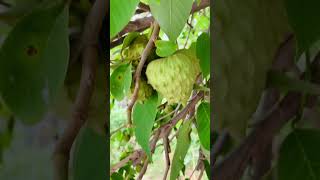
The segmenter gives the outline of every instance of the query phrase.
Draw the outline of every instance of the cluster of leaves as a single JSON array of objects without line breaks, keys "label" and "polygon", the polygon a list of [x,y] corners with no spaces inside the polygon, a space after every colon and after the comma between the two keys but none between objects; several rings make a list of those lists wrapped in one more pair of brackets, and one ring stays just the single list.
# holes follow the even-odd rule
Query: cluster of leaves
[{"label": "cluster of leaves", "polygon": [[[92,2],[88,0],[73,1],[61,0],[7,0],[1,2],[0,24],[1,33],[0,66],[0,158],[5,147],[9,146],[15,120],[30,126],[37,124],[42,120],[48,111],[54,111],[59,116],[63,118],[70,119],[71,113],[71,108],[80,80],[80,62],[74,63],[72,68],[68,69],[70,54],[70,46],[79,41],[85,18],[92,6]],[[106,160],[107,158],[107,142],[104,135],[98,133],[87,125],[83,127],[77,140],[74,156],[73,169],[73,176],[77,179],[91,179],[95,176],[99,179],[104,179],[107,166]],[[87,170],[93,164],[98,165],[93,170]],[[95,102],[104,111],[103,104]],[[105,84],[104,76],[99,79]],[[103,99],[104,89],[99,98]],[[73,94],[67,95],[70,90]],[[61,109],[65,112],[60,113]],[[101,157],[105,157],[104,161]],[[68,85],[72,87],[65,87]]]},{"label": "cluster of leaves", "polygon": [[[195,53],[200,63],[203,80],[201,85],[194,86],[194,91],[208,91],[208,84],[210,77],[210,45],[208,32],[209,28],[209,9],[204,9],[190,15],[191,8],[193,3],[199,3],[198,1],[188,0],[173,1],[169,0],[152,0],[143,2],[150,6],[150,13],[160,25],[160,33],[158,39],[154,42],[155,46],[151,51],[141,73],[142,78],[146,79],[145,71],[148,64],[154,60],[171,56],[179,49],[189,48]],[[174,115],[184,109],[178,104],[167,104],[162,95],[153,90],[152,94],[142,101],[137,101],[134,106],[132,112],[133,126],[120,129],[111,135],[111,142],[116,143],[119,145],[117,150],[121,150],[119,161],[123,160],[134,152],[137,148],[141,147],[147,156],[147,161],[152,162],[152,151],[150,145],[150,138],[154,136],[154,133],[164,125],[170,122]],[[152,26],[143,32],[131,32],[126,34],[122,44],[109,50],[111,59],[110,65],[111,69],[110,80],[110,106],[111,110],[120,103],[126,103],[130,101],[134,86],[134,74],[139,63],[142,54],[153,31]],[[191,142],[190,135],[191,129],[197,129],[202,151],[206,155],[205,162],[209,164],[210,134],[210,103],[206,100],[201,100],[196,107],[195,115],[184,121],[179,121],[168,135],[177,140],[173,159],[172,158],[170,179],[175,179],[179,177],[181,172],[185,172],[185,167],[184,160],[189,148]],[[121,1],[111,0],[110,11],[110,38],[115,40],[122,37],[116,36],[126,25],[134,15],[136,8],[140,2],[139,0],[133,1],[124,5]],[[142,158],[142,162],[135,162],[129,161],[121,167],[115,172],[111,174],[111,179],[135,179],[140,171],[144,162]],[[139,47],[137,42],[139,37],[148,37],[146,41]],[[138,53],[124,53],[134,49]],[[134,58],[127,54],[138,54]],[[162,144],[158,143],[156,147]],[[190,22],[188,26],[187,21]],[[209,178],[209,172],[207,174]]]},{"label": "cluster of leaves", "polygon": [[[295,39],[296,50],[293,65],[298,69],[298,73],[287,72],[269,72],[266,90],[271,87],[281,91],[281,98],[290,93],[295,92],[302,93],[302,101],[300,104],[301,108],[294,118],[290,121],[289,125],[283,127],[280,133],[274,139],[276,143],[272,144],[278,148],[279,145],[279,151],[276,155],[277,159],[272,160],[271,170],[265,175],[264,179],[274,179],[275,174],[278,180],[319,179],[319,154],[315,151],[319,150],[317,143],[320,141],[320,132],[318,128],[319,113],[318,112],[319,105],[318,100],[314,108],[310,109],[305,101],[309,95],[319,95],[320,86],[312,81],[311,72],[315,68],[311,66],[312,62],[319,53],[320,28],[318,21],[320,17],[320,12],[315,10],[320,4],[318,0],[308,0],[303,2],[296,0],[283,0],[284,10],[288,21]],[[226,8],[218,5],[216,9],[217,15],[217,23],[221,23],[218,15],[226,14],[231,19],[236,19],[228,13]],[[235,144],[229,144],[227,149],[222,150],[219,158],[224,159],[226,151],[229,153],[236,148]],[[232,7],[240,11],[248,7],[252,7],[253,1],[246,4],[239,1],[242,6]],[[245,128],[248,133],[251,129],[247,123]],[[299,79],[302,73],[299,72],[304,72],[303,79]],[[257,46],[266,42],[256,42]],[[264,118],[269,115],[263,114],[260,118]],[[280,61],[285,61],[285,57],[281,57]],[[215,47],[222,46],[225,44],[219,44]],[[240,108],[245,111],[246,106]],[[245,51],[250,52],[252,47]],[[218,137],[220,133],[214,132]],[[274,108],[269,111],[276,111]],[[259,26],[257,22],[254,26]],[[313,116],[310,115],[310,111],[312,112]],[[281,22],[286,25],[287,22]],[[238,122],[232,122],[234,125]],[[246,71],[241,69],[238,71]],[[276,69],[280,67],[273,67]],[[271,8],[276,9],[276,7]],[[318,72],[313,73],[318,74]]]},{"label": "cluster of leaves", "polygon": [[[282,143],[278,162],[279,172],[278,176],[279,180],[290,179],[317,179],[320,177],[318,164],[319,156],[316,152],[318,148],[317,144],[320,140],[320,131],[317,129],[315,124],[310,125],[307,118],[301,114],[305,114],[307,108],[305,103],[303,100],[300,112],[302,113],[297,115],[297,121],[293,121],[292,124],[296,124],[300,120],[303,125],[293,126],[292,127],[289,134]],[[315,6],[319,6],[320,5],[319,1],[309,0],[302,4],[300,1],[290,1],[286,1],[286,6],[289,22],[293,30],[296,37],[297,48],[296,55],[296,60],[298,65],[301,70],[306,72],[306,77],[303,82],[297,81],[288,83],[288,86],[295,86],[297,90],[304,93],[304,99],[307,94],[312,94],[319,95],[320,86],[311,83],[310,73],[312,68],[310,65],[313,57],[320,52],[318,44],[320,39],[320,27],[317,21],[320,16],[320,13],[314,11]],[[295,164],[292,163],[292,158],[295,158]],[[300,65],[304,63],[304,67]]]}]

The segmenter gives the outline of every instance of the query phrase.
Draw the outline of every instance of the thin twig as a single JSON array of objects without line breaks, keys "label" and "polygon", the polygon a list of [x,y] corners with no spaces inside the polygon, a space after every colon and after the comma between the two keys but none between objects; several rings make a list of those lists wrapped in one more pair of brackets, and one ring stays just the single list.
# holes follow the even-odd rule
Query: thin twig
[{"label": "thin twig", "polygon": [[[159,138],[163,138],[176,124],[179,120],[183,118],[189,113],[192,108],[194,108],[197,103],[203,98],[204,94],[203,92],[199,92],[194,97],[193,96],[191,101],[189,101],[187,105],[175,116],[168,122],[155,131],[153,138],[150,142],[151,150],[152,154],[156,148],[156,144]],[[141,149],[135,151],[125,159],[112,166],[110,170],[110,174],[114,173],[115,172],[120,168],[130,161],[139,161],[144,153]]]},{"label": "thin twig", "polygon": [[169,141],[168,136],[167,136],[163,138],[163,141],[165,153],[166,167],[165,172],[163,178],[163,180],[166,180],[167,178],[168,173],[170,168],[170,159],[169,154],[171,150],[170,149],[170,145]]},{"label": "thin twig", "polygon": [[127,110],[128,123],[129,127],[132,123],[131,116],[132,109],[138,97],[139,88],[141,73],[143,67],[148,57],[151,52],[151,50],[154,46],[154,43],[158,36],[160,30],[159,25],[155,20],[154,22],[154,28],[151,36],[145,48],[142,53],[141,58],[141,59],[135,73],[134,78],[135,82],[135,86],[131,101],[129,102]]},{"label": "thin twig", "polygon": [[200,173],[198,179],[199,180],[201,180],[204,173],[204,167],[202,167],[200,171]]},{"label": "thin twig", "polygon": [[83,53],[83,60],[81,78],[79,90],[74,104],[74,107],[71,121],[70,122],[55,147],[53,156],[54,164],[54,180],[67,180],[69,176],[68,173],[69,167],[69,163],[70,151],[76,137],[80,129],[87,119],[90,101],[94,90],[96,76],[96,72],[97,68],[99,55],[98,54],[98,39],[100,30],[102,26],[103,19],[107,13],[107,2],[104,0],[96,0],[86,20],[85,29],[84,28],[83,38],[87,40],[85,46]]},{"label": "thin twig", "polygon": [[149,157],[145,157],[147,158],[145,159],[143,167],[140,172],[137,178],[137,180],[141,180],[143,177],[146,171],[149,164]]},{"label": "thin twig", "polygon": [[221,151],[228,140],[230,138],[228,133],[226,132],[228,131],[223,131],[213,146],[213,148],[211,150],[211,155],[213,159],[212,164],[215,164],[216,160],[218,156],[221,152]]},{"label": "thin twig", "polygon": [[126,123],[125,125],[123,125],[118,128],[110,133],[110,137],[114,134],[122,129],[127,127]]},{"label": "thin twig", "polygon": [[155,122],[159,122],[161,120],[165,119],[167,117],[171,116],[173,114],[177,115],[175,114],[177,113],[179,109],[181,104],[179,104],[176,108],[176,109],[161,117],[156,120],[155,121]]},{"label": "thin twig", "polygon": [[[110,48],[117,47],[115,46],[120,45],[125,37],[124,35],[128,33],[129,32],[141,32],[150,27],[150,23],[154,21],[153,17],[143,17],[145,18],[138,19],[134,21],[129,22],[127,26],[123,28],[123,30],[119,32],[119,36],[120,34],[121,38],[116,39],[117,36],[111,39],[110,44]],[[196,2],[193,4],[192,9],[190,13],[191,14],[201,10],[207,7],[209,7],[210,3],[210,1],[208,0],[202,0],[200,4],[198,6]]]},{"label": "thin twig", "polygon": [[195,14],[191,14],[191,17],[190,22],[191,20],[190,24],[188,21],[187,24],[189,25],[189,29],[185,44],[184,43],[184,47],[185,49],[188,43],[189,37],[193,28],[192,23],[194,15]]}]

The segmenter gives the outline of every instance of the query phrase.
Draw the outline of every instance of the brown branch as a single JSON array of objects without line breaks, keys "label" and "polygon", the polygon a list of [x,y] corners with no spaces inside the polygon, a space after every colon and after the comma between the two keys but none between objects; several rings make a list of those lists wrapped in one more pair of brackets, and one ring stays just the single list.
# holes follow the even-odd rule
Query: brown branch
[{"label": "brown branch", "polygon": [[[242,144],[227,156],[221,164],[214,166],[213,173],[213,179],[226,180],[236,180],[242,177],[242,175],[247,166],[252,160],[253,158],[261,156],[265,151],[268,147],[272,141],[274,136],[279,132],[281,128],[299,112],[302,94],[301,93],[289,92],[267,117],[260,123],[256,127],[247,138],[245,138]],[[312,78],[313,82],[320,84],[320,54],[318,54],[313,63]],[[315,96],[308,97],[308,101],[307,105],[310,106],[314,105]]]},{"label": "brown branch", "polygon": [[[192,108],[194,108],[197,103],[204,97],[204,92],[200,92],[193,97],[191,99],[182,111],[181,111],[168,122],[155,131],[154,135],[151,141],[150,142],[151,152],[153,153],[155,149],[158,139],[166,136],[172,128],[178,121],[186,116]],[[120,168],[130,161],[141,161],[142,158],[145,153],[140,149],[141,150],[136,150],[126,158],[123,160],[112,166],[110,170],[110,174],[114,173],[115,172]]]},{"label": "brown branch", "polygon": [[68,180],[68,175],[70,152],[71,148],[78,133],[80,129],[85,122],[88,115],[88,111],[91,98],[94,90],[96,73],[97,68],[98,54],[98,40],[99,32],[102,26],[103,19],[107,13],[107,1],[103,0],[96,0],[87,18],[83,35],[83,39],[86,39],[86,41],[83,53],[83,60],[81,78],[79,90],[75,102],[73,111],[72,118],[65,130],[61,138],[56,145],[53,156],[54,166],[54,180]]},{"label": "brown branch", "polygon": [[137,178],[137,180],[141,180],[143,177],[146,171],[149,164],[149,157],[147,157],[144,162],[143,167],[140,172]]},{"label": "brown branch", "polygon": [[213,159],[211,163],[214,164],[215,164],[216,160],[218,156],[221,152],[224,146],[229,139],[230,138],[229,134],[225,131],[223,131],[216,141],[213,146],[213,148],[211,148],[211,155]]},{"label": "brown branch", "polygon": [[135,86],[131,101],[129,102],[127,110],[128,124],[129,125],[133,124],[132,123],[131,116],[132,109],[138,97],[139,88],[141,73],[143,67],[151,51],[154,46],[154,42],[155,42],[159,34],[160,29],[158,24],[156,21],[154,24],[154,28],[151,37],[148,42],[145,48],[142,53],[141,58],[141,59],[135,73],[134,78],[135,82]]},{"label": "brown branch", "polygon": [[139,9],[140,9],[146,12],[148,12],[149,11],[150,13],[150,7],[148,5],[141,2],[140,1],[138,5]]},{"label": "brown branch", "polygon": [[[141,32],[148,28],[149,28],[153,21],[154,20],[153,17],[143,17],[145,18],[138,19],[134,21],[130,21],[114,38],[110,41],[110,48],[112,48],[116,46],[121,44],[125,36],[123,36],[127,33],[132,32]],[[210,1],[208,0],[202,0],[198,7],[196,2],[193,5],[190,14],[192,14],[201,10],[207,7],[209,7],[210,3]],[[118,37],[120,38],[117,38]]]},{"label": "brown branch", "polygon": [[167,178],[168,173],[170,168],[170,159],[169,154],[171,150],[170,149],[170,145],[168,137],[169,133],[166,137],[163,137],[163,142],[165,153],[166,167],[165,172],[163,178],[163,180],[166,180]]},{"label": "brown branch", "polygon": [[142,151],[144,150],[139,149],[141,150],[136,150],[131,154],[124,159],[119,162],[111,167],[110,170],[110,175],[115,172],[119,169],[124,166],[129,162],[135,162],[132,164],[139,164],[136,162],[141,162],[138,160],[141,160],[141,156],[142,157],[146,154]]}]

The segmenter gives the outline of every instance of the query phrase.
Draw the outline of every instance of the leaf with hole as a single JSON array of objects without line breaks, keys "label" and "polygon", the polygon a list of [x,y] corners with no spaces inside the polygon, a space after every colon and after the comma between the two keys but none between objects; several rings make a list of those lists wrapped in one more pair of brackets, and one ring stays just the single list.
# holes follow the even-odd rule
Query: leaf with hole
[{"label": "leaf with hole", "polygon": [[184,165],[184,160],[189,148],[191,140],[190,135],[191,130],[191,126],[192,120],[189,120],[185,122],[184,123],[179,130],[179,132],[177,138],[177,143],[173,158],[172,163],[170,175],[170,180],[176,180],[179,175],[180,171],[183,169]]},{"label": "leaf with hole", "polygon": [[131,18],[134,14],[137,6],[139,2],[139,0],[111,0],[110,3],[110,38],[112,38],[115,36],[127,25]]},{"label": "leaf with hole", "polygon": [[5,103],[14,114],[25,123],[34,123],[40,120],[46,111],[48,107],[54,100],[57,93],[63,84],[67,68],[69,56],[68,7],[63,4],[60,4],[53,7],[47,8],[36,9],[17,23],[6,39],[0,51],[0,93]]},{"label": "leaf with hole", "polygon": [[108,151],[108,144],[106,136],[98,134],[97,132],[85,125],[80,131],[76,143],[74,155],[73,160],[73,175],[75,180],[98,180],[107,179],[107,170],[109,169],[108,154],[107,149]]},{"label": "leaf with hole", "polygon": [[193,0],[161,0],[160,3],[155,0],[150,0],[150,6],[151,12],[153,16],[157,21],[159,24],[161,28],[169,38],[171,41],[175,42],[178,36],[179,36],[187,21],[191,10],[192,8]]},{"label": "leaf with hole", "polygon": [[150,98],[143,103],[137,102],[136,103],[133,109],[133,124],[135,128],[135,132],[136,140],[147,154],[151,158],[151,154],[149,146],[149,141],[151,134],[152,128],[156,117],[158,101],[158,96],[155,92]]},{"label": "leaf with hole", "polygon": [[128,93],[130,89],[132,79],[131,68],[131,64],[123,64],[125,65],[121,65],[115,69],[111,75],[110,80],[110,89],[111,93],[115,98],[117,100],[122,100]]},{"label": "leaf with hole", "polygon": [[278,165],[278,176],[279,180],[300,180],[304,179],[309,180],[316,180],[320,179],[320,156],[319,152],[320,144],[320,131],[315,129],[295,129],[292,133],[288,135],[284,141],[281,146],[279,159],[278,160],[279,164]]}]

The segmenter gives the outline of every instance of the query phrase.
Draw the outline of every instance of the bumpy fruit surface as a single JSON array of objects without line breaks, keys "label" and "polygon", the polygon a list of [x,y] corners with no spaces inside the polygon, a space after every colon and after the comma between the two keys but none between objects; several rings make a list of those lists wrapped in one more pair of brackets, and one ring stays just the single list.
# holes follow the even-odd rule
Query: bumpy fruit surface
[{"label": "bumpy fruit surface", "polygon": [[[141,78],[139,82],[139,87],[138,98],[137,100],[142,102],[149,98],[152,94],[153,93],[153,89],[147,82],[144,78]],[[131,95],[133,94],[134,90],[134,83],[131,87]]]},{"label": "bumpy fruit surface", "polygon": [[265,86],[267,72],[270,68],[279,44],[285,39],[289,29],[285,9],[281,0],[249,0],[245,1],[239,0],[222,0],[216,2],[213,11],[213,16],[214,20],[213,27],[214,31],[213,35],[214,39],[212,53],[214,61],[213,76],[214,87],[213,91],[214,95],[213,109],[215,118],[215,122],[213,128],[218,130],[227,129],[231,133],[233,137],[244,137],[248,121],[256,110],[260,97]]},{"label": "bumpy fruit surface", "polygon": [[127,59],[131,60],[134,66],[138,65],[139,61],[141,57],[141,55],[144,49],[148,42],[148,39],[146,35],[139,35],[132,43],[124,52],[124,54]]},{"label": "bumpy fruit surface", "polygon": [[187,101],[190,96],[197,76],[200,72],[200,68],[199,61],[196,57],[191,51],[187,50],[180,50],[168,57],[155,60],[148,64],[146,72],[149,84],[151,84],[153,88],[159,92],[163,97],[167,99],[168,104],[181,103],[185,105]]}]

